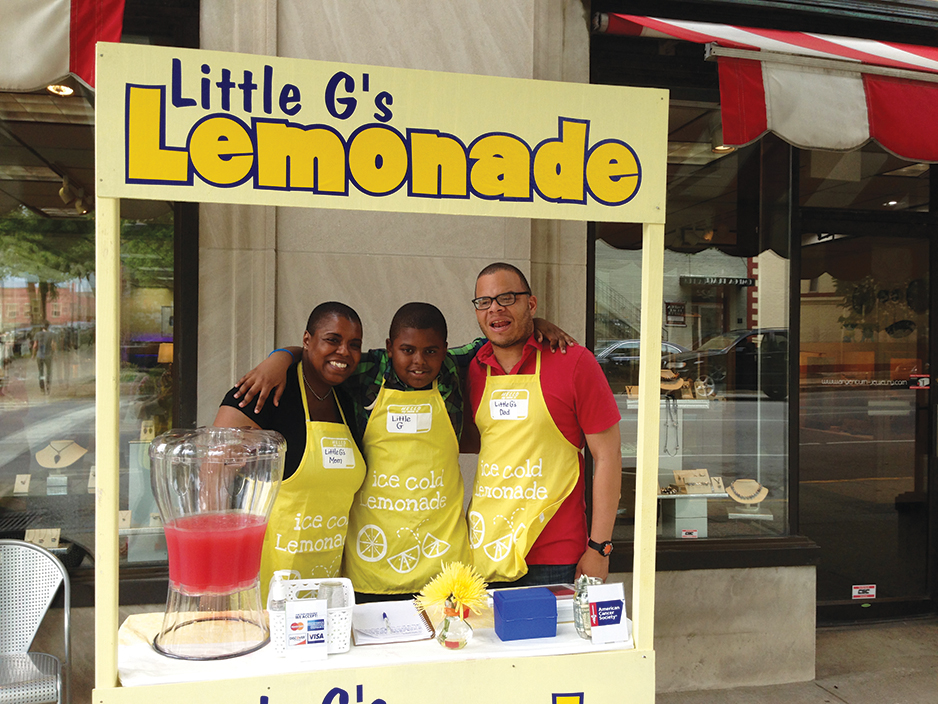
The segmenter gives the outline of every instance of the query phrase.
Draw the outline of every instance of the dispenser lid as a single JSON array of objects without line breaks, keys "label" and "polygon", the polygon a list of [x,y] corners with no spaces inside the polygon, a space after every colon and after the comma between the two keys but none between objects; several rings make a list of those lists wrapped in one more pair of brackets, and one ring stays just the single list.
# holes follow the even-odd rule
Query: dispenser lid
[{"label": "dispenser lid", "polygon": [[277,431],[245,428],[231,428],[201,427],[196,429],[174,429],[160,435],[151,442],[149,452],[151,460],[157,461],[169,459],[175,462],[200,461],[208,459],[256,461],[262,459],[284,458],[286,450],[286,440]]}]

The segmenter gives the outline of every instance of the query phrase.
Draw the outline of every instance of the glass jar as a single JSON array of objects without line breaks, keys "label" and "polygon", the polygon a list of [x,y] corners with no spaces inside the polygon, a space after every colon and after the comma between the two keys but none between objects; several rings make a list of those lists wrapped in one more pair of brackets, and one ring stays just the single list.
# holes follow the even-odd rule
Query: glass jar
[{"label": "glass jar", "polygon": [[588,575],[582,575],[576,582],[573,608],[575,628],[580,638],[591,639],[590,613],[587,590],[588,585],[595,585],[604,583],[601,579],[587,576]]}]

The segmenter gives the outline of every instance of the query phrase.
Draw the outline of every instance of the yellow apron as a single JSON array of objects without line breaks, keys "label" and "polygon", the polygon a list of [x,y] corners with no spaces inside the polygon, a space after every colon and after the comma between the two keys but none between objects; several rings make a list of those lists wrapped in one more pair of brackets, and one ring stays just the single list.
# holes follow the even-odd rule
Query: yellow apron
[{"label": "yellow apron", "polygon": [[306,422],[306,445],[302,459],[295,473],[283,482],[272,510],[265,535],[260,574],[262,590],[265,596],[273,571],[283,569],[297,570],[303,579],[338,577],[348,526],[348,515],[355,493],[360,487],[365,475],[365,463],[348,427],[340,404],[335,399],[343,423],[310,421],[301,364],[298,368],[300,390]]},{"label": "yellow apron", "polygon": [[458,461],[458,441],[435,381],[432,390],[400,391],[382,386],[364,433],[364,448],[368,469],[365,482],[356,497],[349,516],[349,534],[351,542],[345,556],[343,573],[352,580],[355,590],[366,593],[400,594],[418,591],[441,570],[442,562],[469,561],[468,537],[463,512],[463,483]]},{"label": "yellow apron", "polygon": [[566,439],[551,417],[541,389],[540,378],[541,352],[537,351],[535,374],[491,376],[487,367],[485,389],[474,419],[481,434],[481,448],[468,520],[470,543],[476,568],[486,581],[514,581],[528,572],[525,557],[545,526],[574,488],[579,477],[579,449]]}]

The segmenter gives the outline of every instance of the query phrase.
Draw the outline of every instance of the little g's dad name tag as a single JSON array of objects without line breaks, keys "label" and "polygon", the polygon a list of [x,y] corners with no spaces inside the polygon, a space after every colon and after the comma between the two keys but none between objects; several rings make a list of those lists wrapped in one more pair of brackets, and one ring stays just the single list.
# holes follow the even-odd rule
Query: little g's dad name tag
[{"label": "little g's dad name tag", "polygon": [[516,389],[500,390],[496,389],[492,391],[490,402],[490,412],[493,420],[525,420],[528,415],[528,391],[524,389]]}]

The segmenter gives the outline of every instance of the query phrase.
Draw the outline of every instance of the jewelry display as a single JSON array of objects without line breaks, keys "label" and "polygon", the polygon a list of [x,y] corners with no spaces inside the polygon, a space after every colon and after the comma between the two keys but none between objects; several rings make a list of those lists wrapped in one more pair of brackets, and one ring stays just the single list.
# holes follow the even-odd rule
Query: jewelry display
[{"label": "jewelry display", "polygon": [[51,469],[69,467],[87,453],[86,449],[74,441],[65,439],[51,441],[44,447],[36,453],[35,457],[38,464],[43,467]]},{"label": "jewelry display", "polygon": [[739,503],[748,504],[758,503],[764,500],[768,493],[768,489],[761,485],[758,481],[751,479],[738,479],[731,484],[726,490],[729,496]]},{"label": "jewelry display", "polygon": [[[665,396],[665,401],[666,417],[664,429],[663,452],[667,455],[673,457],[677,455],[680,449],[679,440],[679,429],[677,405],[677,401],[670,394]],[[673,427],[674,443],[673,452],[669,447],[670,442],[669,439],[672,432]]]},{"label": "jewelry display", "polygon": [[55,452],[53,460],[56,464],[60,462],[61,458],[61,453],[74,443],[74,441],[68,440],[61,447],[57,447],[51,440],[49,443],[49,447]]}]

